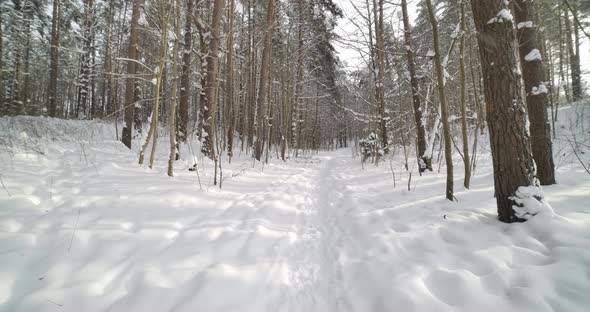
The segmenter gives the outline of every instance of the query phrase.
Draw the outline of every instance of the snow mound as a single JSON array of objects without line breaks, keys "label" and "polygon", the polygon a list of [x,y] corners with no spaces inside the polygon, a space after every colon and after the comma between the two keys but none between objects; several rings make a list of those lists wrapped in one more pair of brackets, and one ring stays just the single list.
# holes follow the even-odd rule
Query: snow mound
[{"label": "snow mound", "polygon": [[528,186],[526,187],[519,187],[514,196],[509,199],[513,200],[516,204],[513,207],[517,217],[523,219],[530,219],[535,216],[540,215],[551,217],[554,215],[552,207],[546,202],[541,186]]}]

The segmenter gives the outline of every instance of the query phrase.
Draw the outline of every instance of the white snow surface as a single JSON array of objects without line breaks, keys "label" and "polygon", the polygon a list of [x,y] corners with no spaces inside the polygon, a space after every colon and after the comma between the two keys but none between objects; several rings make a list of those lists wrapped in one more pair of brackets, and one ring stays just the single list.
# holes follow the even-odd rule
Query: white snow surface
[{"label": "white snow surface", "polygon": [[[456,163],[456,203],[444,200],[444,173],[413,174],[410,192],[407,188],[408,176],[398,156],[390,160],[398,186],[394,188],[388,160],[363,168],[348,148],[281,162],[275,158],[265,167],[244,156],[234,158],[231,165],[224,160],[224,182],[222,191],[212,185],[212,163],[201,159],[199,170],[202,190],[188,160],[176,161],[175,178],[166,177],[167,145],[162,142],[153,171],[137,165],[137,146],[131,152],[115,140],[113,124],[99,122],[65,121],[45,118],[17,117],[0,120],[0,311],[162,311],[493,311],[589,311],[590,295],[590,177],[580,166],[563,138],[572,134],[564,125],[555,143],[558,184],[542,188],[552,211],[543,205],[527,223],[503,224],[496,219],[491,160],[484,135],[471,190],[461,189],[462,167]],[[559,111],[562,122],[576,120],[571,106]],[[523,189],[519,198],[528,198],[538,190]],[[183,159],[191,159],[190,153],[183,152]]]}]

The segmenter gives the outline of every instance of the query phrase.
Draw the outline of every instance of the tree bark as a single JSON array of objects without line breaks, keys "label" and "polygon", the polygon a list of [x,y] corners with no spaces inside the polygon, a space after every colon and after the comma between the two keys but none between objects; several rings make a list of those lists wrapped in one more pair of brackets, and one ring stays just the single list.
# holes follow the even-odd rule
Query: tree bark
[{"label": "tree bark", "polygon": [[385,71],[384,38],[383,4],[383,0],[373,0],[374,7],[376,52],[377,72],[375,84],[376,92],[376,98],[378,113],[379,130],[381,139],[381,145],[385,152],[387,152],[388,139],[387,135],[385,109],[385,102],[384,79]]},{"label": "tree bark", "polygon": [[303,119],[302,110],[303,104],[301,100],[301,97],[303,82],[304,43],[304,35],[303,31],[304,25],[304,0],[298,0],[298,39],[297,62],[295,85],[295,99],[294,104],[295,106],[292,110],[292,132],[291,136],[292,140],[292,145],[295,149],[295,157],[298,157],[298,151],[301,145],[301,126],[302,128],[301,120]]},{"label": "tree bark", "polygon": [[3,12],[1,5],[0,8],[0,116],[7,114],[7,108],[5,108],[5,98],[4,79],[3,68],[4,70],[3,62],[3,58],[1,57],[3,54],[3,20],[2,22]]},{"label": "tree bark", "polygon": [[139,23],[141,0],[133,0],[131,26],[128,50],[127,72],[125,94],[125,100],[124,115],[125,124],[122,135],[122,142],[131,150],[133,124],[135,107],[133,107],[139,103],[135,103],[136,97],[135,85],[136,65],[135,61],[137,60],[138,55],[139,27]]},{"label": "tree bark", "polygon": [[220,41],[220,36],[221,18],[224,4],[224,0],[214,0],[213,17],[211,31],[212,32],[207,55],[207,67],[205,91],[205,102],[201,105],[204,105],[203,124],[204,133],[205,137],[202,150],[204,154],[214,160],[217,160],[216,151],[216,120],[217,106],[216,95],[218,68],[218,57]]},{"label": "tree bark", "polygon": [[[464,173],[464,187],[468,189],[470,188],[471,168],[470,164],[468,132],[466,106],[466,79],[465,56],[465,34],[466,30],[465,9],[465,0],[460,0],[460,7],[461,15],[460,30],[461,30],[459,47],[460,61],[460,84],[461,92],[460,96],[462,121],[462,131],[463,151]],[[475,129],[475,133],[477,133],[477,129]]]},{"label": "tree bark", "polygon": [[187,139],[188,135],[189,110],[190,96],[190,85],[192,38],[192,19],[194,4],[194,0],[187,0],[187,10],[185,16],[184,43],[182,65],[182,72],[180,86],[179,111],[180,118],[179,121],[177,135],[177,141],[185,143]]},{"label": "tree bark", "polygon": [[227,65],[225,101],[229,113],[228,120],[229,125],[227,133],[227,151],[230,163],[233,156],[234,142],[235,119],[234,96],[233,56],[234,52],[234,38],[233,34],[234,30],[235,8],[235,0],[230,0],[229,13],[228,11],[229,17],[228,39],[227,48],[228,51],[227,56]]},{"label": "tree bark", "polygon": [[258,86],[258,97],[257,114],[258,118],[257,139],[255,150],[255,156],[256,160],[260,161],[263,153],[266,135],[265,134],[263,125],[265,124],[264,120],[265,112],[265,107],[267,99],[270,95],[266,95],[268,91],[266,86],[268,82],[268,74],[271,54],[274,18],[274,14],[275,0],[268,0],[267,17],[265,28],[265,43],[262,56],[260,74],[260,78]]},{"label": "tree bark", "polygon": [[[580,62],[579,45],[579,40],[577,30],[577,25],[574,25],[574,31],[572,31],[571,23],[568,11],[566,7],[563,7],[564,15],[565,31],[566,41],[570,63],[571,86],[572,90],[572,101],[579,101],[582,97],[581,72]],[[572,41],[572,35],[575,38]]]},{"label": "tree bark", "polygon": [[405,50],[406,48],[408,69],[410,77],[410,81],[412,92],[412,100],[413,104],[414,118],[416,125],[416,133],[417,137],[416,141],[418,154],[418,160],[420,164],[419,168],[420,172],[423,172],[428,169],[428,170],[432,171],[432,163],[431,156],[427,154],[425,129],[423,122],[423,117],[421,109],[421,103],[418,86],[418,80],[416,74],[414,59],[414,52],[412,49],[412,45],[411,30],[409,20],[407,5],[407,0],[402,0],[401,3],[404,28]]},{"label": "tree bark", "polygon": [[519,44],[519,51],[525,90],[528,115],[530,123],[531,145],[532,152],[537,168],[537,177],[542,185],[548,185],[555,184],[554,162],[552,152],[552,146],[549,122],[547,118],[547,110],[548,90],[545,85],[546,77],[541,51],[541,46],[537,31],[537,27],[533,24],[535,14],[534,7],[534,3],[526,0],[516,0],[514,4],[515,21],[517,24],[517,28]]},{"label": "tree bark", "polygon": [[89,88],[92,72],[91,74],[92,65],[93,67],[91,54],[93,42],[94,12],[94,0],[84,0],[84,17],[82,43],[82,52],[80,64],[80,72],[78,82],[78,94],[76,111],[77,113],[77,118],[89,118],[91,114],[91,110],[92,106],[88,107],[88,100],[90,91]]},{"label": "tree bark", "polygon": [[48,105],[47,105],[49,117],[57,117],[57,104],[56,100],[57,92],[57,86],[59,63],[59,58],[60,24],[61,13],[60,0],[54,0],[53,3],[52,26],[50,56],[50,70],[48,92]]},{"label": "tree bark", "polygon": [[21,93],[22,91],[21,82],[23,74],[22,66],[23,60],[23,46],[26,38],[24,38],[28,24],[26,15],[30,5],[28,0],[21,1],[16,1],[14,5],[14,10],[16,13],[14,24],[15,23],[13,31],[18,41],[14,45],[14,52],[13,50],[14,59],[12,73],[12,82],[10,91],[10,100],[11,106],[8,112],[12,115],[17,115],[23,113],[24,104],[21,99]]},{"label": "tree bark", "polygon": [[176,141],[176,109],[178,100],[177,96],[178,92],[178,53],[180,37],[180,0],[174,0],[175,12],[174,26],[175,34],[173,52],[173,70],[172,68],[173,81],[171,99],[169,119],[170,118],[169,126],[170,132],[169,136],[170,144],[170,148],[167,173],[170,177],[174,176],[174,162],[177,158]]},{"label": "tree bark", "polygon": [[445,69],[442,64],[439,40],[438,27],[437,22],[431,0],[426,0],[430,22],[432,26],[433,38],[433,42],[435,53],[434,59],[437,71],[437,81],[443,128],[443,133],[445,149],[445,158],[447,175],[446,180],[446,198],[451,201],[454,201],[453,189],[454,185],[453,176],[452,145],[448,114],[448,110],[446,102],[445,89],[445,79],[444,75]]},{"label": "tree bark", "polygon": [[471,0],[472,7],[476,28],[478,32],[478,43],[484,81],[484,89],[491,148],[493,161],[495,192],[499,221],[511,223],[522,220],[517,217],[513,206],[520,206],[514,200],[517,190],[523,186],[537,186],[535,167],[531,152],[529,139],[525,124],[526,118],[522,91],[521,78],[518,70],[517,45],[512,18],[504,0]]},{"label": "tree bark", "polygon": [[164,76],[168,52],[168,32],[169,20],[172,14],[173,10],[170,5],[166,0],[160,0],[159,5],[161,32],[159,58],[159,64],[156,76],[155,99],[152,114],[152,118],[150,128],[153,140],[152,143],[149,164],[149,168],[152,170],[155,159],[155,153],[157,145],[159,120],[159,109],[161,97],[161,87],[165,82],[163,78]]}]

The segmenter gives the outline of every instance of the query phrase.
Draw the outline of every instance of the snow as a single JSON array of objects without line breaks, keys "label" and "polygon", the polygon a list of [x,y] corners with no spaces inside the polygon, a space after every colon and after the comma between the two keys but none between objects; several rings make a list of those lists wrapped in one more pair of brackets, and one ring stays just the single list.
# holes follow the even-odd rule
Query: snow
[{"label": "snow", "polygon": [[429,49],[426,54],[426,57],[434,57],[436,55],[434,50],[430,49]]},{"label": "snow", "polygon": [[[166,177],[167,145],[163,134],[153,171],[137,165],[137,146],[131,151],[115,140],[113,123],[26,117],[0,117],[0,276],[0,310],[9,311],[365,311],[586,311],[590,303],[590,207],[590,178],[570,152],[566,138],[585,133],[571,126],[584,110],[583,105],[562,107],[559,118],[561,123],[555,144],[558,185],[543,187],[544,200],[539,202],[540,188],[521,188],[515,196],[523,206],[522,217],[531,217],[527,223],[504,224],[497,221],[493,185],[492,165],[486,135],[480,137],[481,147],[471,189],[456,188],[457,203],[444,200],[445,171],[413,176],[408,190],[408,176],[400,156],[383,160],[381,166],[361,166],[359,158],[353,159],[349,148],[282,162],[276,161],[264,166],[236,153],[231,165],[223,160],[224,181],[222,191],[212,184],[213,163],[199,158],[198,176],[189,170],[194,156],[183,146],[182,160],[176,162],[175,178]],[[455,186],[462,184],[462,167],[457,162]],[[394,186],[389,162],[398,184]]]},{"label": "snow", "polygon": [[537,49],[532,49],[525,57],[525,61],[527,62],[538,61],[542,61],[542,57],[540,51]]},{"label": "snow", "polygon": [[496,16],[488,21],[487,24],[498,23],[508,22],[512,22],[513,21],[513,17],[511,13],[508,9],[501,9]]},{"label": "snow", "polygon": [[537,86],[532,87],[531,94],[534,95],[547,94],[548,92],[548,90],[545,84],[543,83],[542,83]]},{"label": "snow", "polygon": [[517,29],[528,28],[534,28],[534,23],[531,21],[524,21],[526,22],[521,22],[517,24]]},{"label": "snow", "polygon": [[512,207],[516,213],[516,216],[522,219],[529,219],[540,214],[544,214],[551,218],[554,214],[552,209],[546,201],[541,187],[539,186],[527,186],[525,187],[520,187],[512,198],[516,204]]},{"label": "snow", "polygon": [[451,39],[455,39],[459,37],[459,35],[462,35],[461,27],[461,23],[458,23],[452,33],[450,37]]}]

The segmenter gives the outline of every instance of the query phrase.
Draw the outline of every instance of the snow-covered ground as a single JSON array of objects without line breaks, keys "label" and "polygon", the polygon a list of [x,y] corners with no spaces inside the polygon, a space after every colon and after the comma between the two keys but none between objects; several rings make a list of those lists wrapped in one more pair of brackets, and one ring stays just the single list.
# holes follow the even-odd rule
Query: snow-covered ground
[{"label": "snow-covered ground", "polygon": [[444,200],[444,171],[412,176],[408,192],[408,174],[402,168],[399,155],[390,162],[397,180],[394,188],[389,160],[362,168],[358,158],[352,159],[350,149],[325,152],[286,162],[274,159],[265,167],[242,155],[223,167],[224,179],[222,191],[211,185],[212,166],[206,161],[200,162],[199,175],[186,169],[192,164],[185,160],[177,162],[176,178],[165,176],[166,144],[163,140],[154,170],[137,166],[137,154],[116,141],[111,123],[66,121],[26,117],[0,119],[0,311],[360,311],[589,311],[590,305],[590,176],[580,165],[567,139],[577,141],[586,163],[590,152],[588,134],[590,110],[580,105],[563,109],[560,116],[561,124],[555,146],[558,185],[543,188],[556,214],[550,220],[538,218],[523,224],[502,224],[496,220],[491,163],[487,144],[481,147],[471,190],[463,190],[461,166],[456,154],[456,204]]}]

